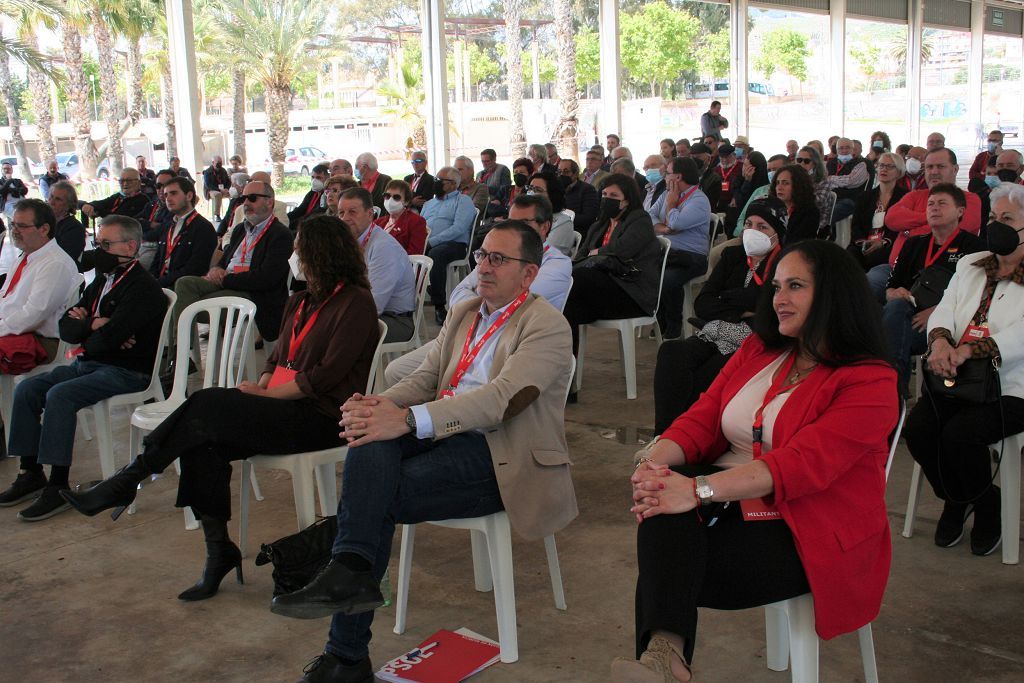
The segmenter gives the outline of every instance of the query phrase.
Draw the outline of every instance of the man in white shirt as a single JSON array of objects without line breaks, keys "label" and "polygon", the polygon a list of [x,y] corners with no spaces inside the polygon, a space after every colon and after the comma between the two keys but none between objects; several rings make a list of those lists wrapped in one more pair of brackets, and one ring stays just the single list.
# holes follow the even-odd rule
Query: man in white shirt
[{"label": "man in white shirt", "polygon": [[364,188],[350,188],[342,193],[338,202],[337,216],[347,225],[362,248],[367,267],[369,281],[379,317],[388,327],[385,343],[410,340],[414,330],[413,314],[416,306],[415,276],[407,253],[400,243],[373,223],[374,217],[372,195]]},{"label": "man in white shirt", "polygon": [[[552,207],[547,197],[542,195],[519,195],[509,208],[509,220],[522,221],[536,230],[545,244],[540,269],[529,290],[533,293],[543,297],[557,309],[562,311],[572,284],[572,261],[556,248],[551,248],[546,242],[551,228],[553,217]],[[437,340],[433,340],[390,362],[385,369],[385,380],[388,386],[396,384],[414,371],[427,356]],[[478,295],[479,276],[477,270],[473,271],[455,287],[449,301],[449,308]]]}]

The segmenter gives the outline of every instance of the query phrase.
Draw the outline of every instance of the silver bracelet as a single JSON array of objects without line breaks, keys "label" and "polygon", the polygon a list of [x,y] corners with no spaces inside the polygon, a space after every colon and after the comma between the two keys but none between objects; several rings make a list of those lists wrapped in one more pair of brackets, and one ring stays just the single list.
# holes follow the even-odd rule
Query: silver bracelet
[{"label": "silver bracelet", "polygon": [[634,471],[636,471],[641,465],[645,463],[649,463],[654,462],[650,458],[644,457],[639,457],[635,462]]}]

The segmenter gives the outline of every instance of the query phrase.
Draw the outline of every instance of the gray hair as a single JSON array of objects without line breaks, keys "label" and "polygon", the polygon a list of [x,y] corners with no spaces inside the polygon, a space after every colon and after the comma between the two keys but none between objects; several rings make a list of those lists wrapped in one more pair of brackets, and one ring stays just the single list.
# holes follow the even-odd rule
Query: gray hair
[{"label": "gray hair", "polygon": [[136,242],[135,254],[137,255],[143,239],[143,232],[141,224],[134,218],[115,214],[111,214],[101,219],[99,227],[118,226],[122,239]]},{"label": "gray hair", "polygon": [[1024,213],[1024,186],[1009,182],[1004,182],[991,191],[990,198],[990,205],[994,207],[997,201],[1005,199],[1015,206],[1018,212]]},{"label": "gray hair", "polygon": [[50,190],[61,190],[67,193],[69,204],[69,212],[73,212],[77,206],[78,199],[76,187],[70,182],[66,180],[61,180],[51,186]]},{"label": "gray hair", "polygon": [[376,171],[378,168],[378,163],[376,157],[372,153],[364,152],[359,155],[356,159],[356,164],[357,166],[364,163],[372,170]]},{"label": "gray hair", "polygon": [[532,144],[529,146],[529,150],[535,153],[535,154],[542,164],[547,163],[548,157],[547,150],[543,144]]},{"label": "gray hair", "polygon": [[895,166],[901,179],[905,175],[906,171],[905,161],[902,156],[893,152],[885,152],[879,156],[878,161],[886,159]]},{"label": "gray hair", "polygon": [[[1019,150],[1013,149],[1005,149],[1000,155],[1013,153],[1016,157],[1018,166],[1024,166],[1024,155]],[[997,161],[998,163],[998,156]]]},{"label": "gray hair", "polygon": [[459,156],[454,159],[455,163],[460,161],[467,165],[470,171],[473,172],[474,170],[474,164],[472,160],[468,157],[463,155],[464,156]]},{"label": "gray hair", "polygon": [[630,160],[634,159],[630,149],[621,145],[612,150],[611,155],[615,160],[624,158]]},{"label": "gray hair", "polygon": [[610,169],[612,173],[622,173],[631,176],[635,175],[636,169],[634,163],[629,157],[621,157],[611,164]]},{"label": "gray hair", "polygon": [[462,180],[461,175],[453,166],[446,166],[441,168],[436,172],[435,176],[439,178],[443,177],[456,183],[460,184]]}]

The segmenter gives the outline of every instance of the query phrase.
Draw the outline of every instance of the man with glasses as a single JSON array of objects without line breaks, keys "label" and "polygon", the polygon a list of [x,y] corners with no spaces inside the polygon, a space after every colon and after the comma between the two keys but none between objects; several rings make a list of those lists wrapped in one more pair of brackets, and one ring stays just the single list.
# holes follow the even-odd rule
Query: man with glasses
[{"label": "man with glasses", "polygon": [[84,250],[86,237],[85,228],[75,215],[72,209],[78,205],[77,193],[73,184],[68,181],[61,181],[54,184],[50,189],[48,203],[54,213],[56,221],[54,232],[54,238],[57,243],[77,264]]},{"label": "man with glasses", "polygon": [[428,200],[434,196],[435,184],[435,177],[427,171],[427,154],[422,151],[413,151],[410,162],[414,173],[405,176],[404,181],[409,184],[412,191],[411,207],[418,212]]},{"label": "man with glasses", "polygon": [[572,340],[565,318],[546,301],[528,291],[538,273],[543,251],[541,239],[532,227],[512,219],[496,225],[485,238],[477,268],[477,295],[454,306],[431,353],[414,373],[381,395],[355,395],[342,406],[342,433],[349,445],[331,563],[304,589],[273,599],[272,612],[295,618],[333,617],[324,654],[308,667],[303,681],[370,681],[373,672],[368,651],[374,610],[384,603],[378,588],[390,556],[395,525],[489,515],[505,509],[512,528],[525,539],[541,539],[565,527],[578,514],[565,438],[564,409]]},{"label": "man with glasses", "polygon": [[579,165],[573,159],[561,159],[558,165],[559,169],[559,181],[563,185],[565,198],[565,208],[574,212],[574,231],[584,234],[597,219],[600,208],[600,198],[597,191],[593,185],[581,181]]},{"label": "man with glasses", "polygon": [[157,173],[155,182],[156,200],[150,207],[149,213],[143,224],[143,243],[139,253],[139,260],[143,267],[149,270],[153,262],[159,241],[173,221],[173,214],[167,208],[164,197],[164,188],[168,182],[177,176],[169,169],[164,169]]},{"label": "man with glasses", "polygon": [[593,187],[598,191],[604,178],[609,175],[608,171],[603,169],[604,159],[603,153],[597,149],[592,149],[587,152],[585,159],[585,168],[582,174],[582,180]]},{"label": "man with glasses", "polygon": [[460,173],[460,182],[459,189],[462,194],[469,196],[480,216],[484,217],[489,199],[489,191],[485,185],[474,180],[474,163],[468,156],[457,156],[452,166]]},{"label": "man with glasses", "polygon": [[102,218],[111,215],[127,216],[133,218],[141,223],[147,221],[151,208],[152,201],[142,192],[138,170],[131,168],[126,168],[121,173],[119,181],[120,191],[104,199],[84,204],[81,210],[84,215],[90,219]]},{"label": "man with glasses", "polygon": [[827,162],[827,171],[826,186],[836,193],[837,199],[833,210],[831,223],[834,224],[853,214],[857,200],[866,190],[872,176],[866,160],[856,155],[853,141],[847,138],[839,138],[836,143],[837,157]]},{"label": "man with glasses", "polygon": [[350,162],[346,159],[342,158],[331,160],[329,167],[330,177],[335,177],[345,175],[355,177],[353,168]]},{"label": "man with glasses", "polygon": [[245,187],[242,195],[244,220],[233,228],[229,241],[219,262],[200,277],[187,275],[177,280],[175,290],[178,296],[174,315],[175,321],[185,308],[196,301],[223,296],[238,296],[252,300],[256,305],[255,322],[263,340],[272,341],[277,339],[287,295],[288,260],[293,250],[293,234],[273,215],[274,191],[270,184],[262,181],[251,181]]},{"label": "man with glasses", "polygon": [[0,203],[0,208],[2,208],[5,215],[9,217],[13,216],[14,207],[19,200],[27,196],[28,192],[28,188],[22,180],[14,177],[14,168],[12,164],[8,162],[4,162],[0,168]]},{"label": "man with glasses", "polygon": [[429,294],[435,309],[435,319],[438,325],[443,323],[447,312],[445,307],[447,267],[454,260],[466,257],[476,213],[472,200],[458,190],[462,177],[454,167],[448,166],[439,170],[436,177],[435,196],[424,205],[421,214],[431,231],[426,255],[434,260],[430,275]]},{"label": "man with glasses", "polygon": [[157,177],[155,172],[148,168],[146,159],[143,155],[136,156],[136,167],[139,172],[141,188],[143,193],[153,200],[157,198],[156,183]]},{"label": "man with glasses", "polygon": [[[59,337],[74,346],[68,355],[75,360],[46,373],[27,378],[15,387],[8,451],[22,460],[16,481],[0,495],[0,506],[11,506],[36,497],[35,501],[17,515],[23,521],[41,521],[70,508],[59,493],[68,489],[78,411],[115,395],[140,391],[149,386],[164,315],[169,302],[154,278],[138,264],[137,255],[142,239],[142,227],[135,219],[114,214],[103,218],[94,241],[97,250],[86,253],[85,258],[98,273],[79,301],[58,319]],[[34,289],[17,280],[16,271],[7,290]],[[64,302],[71,283],[51,296]],[[38,230],[29,213],[17,222]],[[31,253],[21,277],[31,271]],[[49,478],[43,473],[43,464],[50,465]]]},{"label": "man with glasses", "polygon": [[194,184],[184,177],[175,177],[167,181],[163,188],[164,201],[171,216],[170,223],[159,237],[154,258],[149,269],[162,288],[174,289],[176,281],[185,276],[200,276],[207,272],[217,244],[217,237],[213,225],[195,209],[196,195]]}]

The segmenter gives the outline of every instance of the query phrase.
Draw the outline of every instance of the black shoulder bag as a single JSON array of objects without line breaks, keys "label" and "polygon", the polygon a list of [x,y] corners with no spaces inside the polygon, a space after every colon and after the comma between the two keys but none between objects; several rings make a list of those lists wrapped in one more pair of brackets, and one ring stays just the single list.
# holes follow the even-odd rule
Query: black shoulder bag
[{"label": "black shoulder bag", "polygon": [[331,559],[333,545],[337,532],[337,519],[333,515],[321,519],[296,534],[284,537],[269,544],[263,544],[255,562],[257,566],[273,563],[274,596],[293,592],[306,586]]}]

